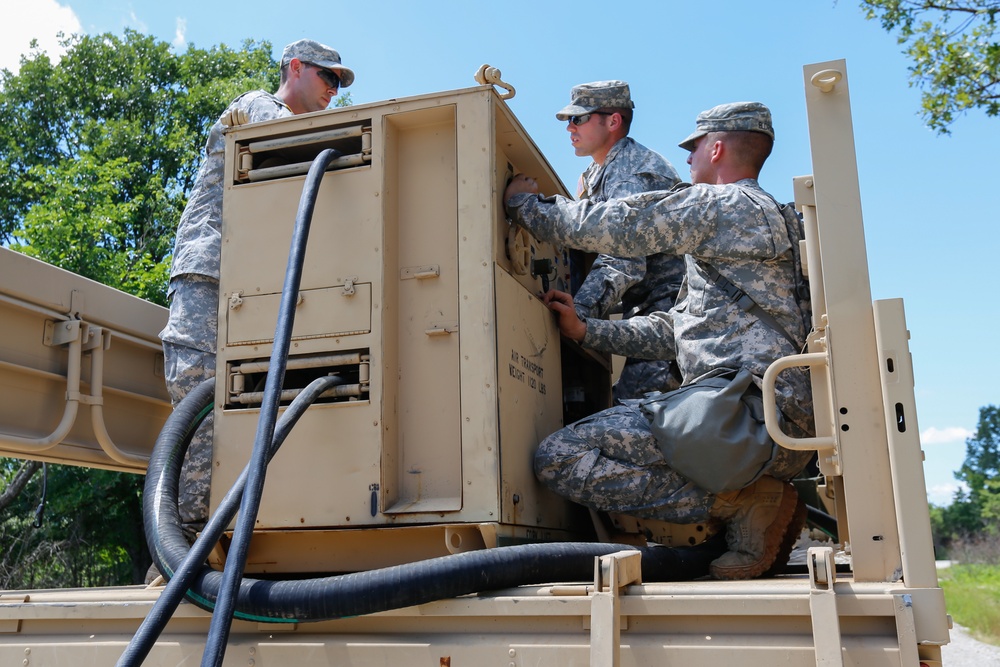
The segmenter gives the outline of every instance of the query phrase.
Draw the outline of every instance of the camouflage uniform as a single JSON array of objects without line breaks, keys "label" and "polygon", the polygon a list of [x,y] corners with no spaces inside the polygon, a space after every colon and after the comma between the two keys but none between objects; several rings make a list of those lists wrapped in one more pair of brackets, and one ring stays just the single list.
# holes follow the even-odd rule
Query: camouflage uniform
[{"label": "camouflage uniform", "polygon": [[[282,99],[259,89],[245,93],[233,100],[210,130],[205,148],[205,155],[176,232],[168,293],[170,308],[167,326],[160,332],[165,358],[165,380],[174,406],[202,381],[215,375],[221,255],[221,236],[225,146],[223,119],[239,109],[246,113],[246,124],[289,116],[293,113]],[[179,506],[185,530],[192,539],[207,519],[212,465],[212,419],[210,415],[192,440],[181,472]],[[353,71],[341,65],[339,54],[331,48],[310,40],[300,40],[286,46],[282,58],[282,66],[294,59],[337,71],[343,88],[354,81]]]},{"label": "camouflage uniform", "polygon": [[[508,200],[508,215],[540,239],[588,251],[631,255],[661,253],[686,255],[686,284],[671,310],[620,322],[589,320],[584,345],[603,351],[620,350],[639,358],[676,358],[686,385],[715,368],[746,368],[754,374],[757,385],[771,361],[799,352],[785,337],[738,306],[706,273],[706,264],[714,267],[775,317],[797,341],[803,341],[807,330],[793,290],[795,265],[788,230],[776,203],[753,178],[722,185],[697,184],[600,203],[521,194]],[[678,522],[705,522],[715,496],[687,482],[663,463],[648,423],[633,400],[560,430],[543,441],[536,453],[535,470],[541,480],[563,495],[590,506]],[[810,382],[804,369],[792,369],[778,375],[776,400],[790,435],[802,437],[813,432]],[[764,473],[787,479],[803,467],[811,454],[777,448],[778,452]]]},{"label": "camouflage uniform", "polygon": [[[170,304],[171,324],[162,332],[165,361],[165,378],[172,403],[174,407],[192,390],[206,379],[215,375],[215,336],[218,307],[219,282],[215,278],[194,274],[186,274],[178,281],[180,288],[173,291]],[[185,458],[179,490],[179,509],[184,529],[192,541],[208,516],[207,501],[211,482],[213,417],[210,413],[193,437]],[[184,342],[175,342],[163,336],[175,339],[185,338]]]},{"label": "camouflage uniform", "polygon": [[[581,320],[607,319],[620,304],[623,319],[668,309],[674,304],[684,273],[683,257],[658,253],[647,257],[628,258],[599,254],[585,280],[574,295],[575,309]],[[668,190],[681,181],[680,177],[668,160],[629,137],[622,137],[609,151],[602,165],[594,161],[580,177],[577,198],[600,202],[648,191]],[[676,364],[669,359],[643,360],[629,357],[613,389],[615,399],[638,398],[651,391],[664,391],[679,386]],[[627,83],[620,81],[601,81],[574,87],[571,92],[571,103],[557,114],[557,119],[564,120],[602,108],[634,108]]]},{"label": "camouflage uniform", "polygon": [[[624,319],[669,309],[674,303],[684,275],[684,260],[680,256],[658,253],[647,257],[627,258],[600,254],[574,298],[577,315],[583,320],[607,318],[620,302]],[[585,187],[579,197],[601,202],[647,191],[668,190],[681,181],[676,171],[665,158],[626,136],[614,145],[602,166],[595,163],[585,172],[581,180]],[[614,388],[614,399],[637,398],[651,391],[665,391],[679,386],[675,362],[668,359],[646,360],[628,357]]]}]

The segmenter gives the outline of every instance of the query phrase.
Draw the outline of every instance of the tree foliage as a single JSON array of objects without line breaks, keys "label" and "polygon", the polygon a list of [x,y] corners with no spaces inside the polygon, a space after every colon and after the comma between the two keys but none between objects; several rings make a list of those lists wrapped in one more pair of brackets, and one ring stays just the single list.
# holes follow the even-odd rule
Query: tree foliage
[{"label": "tree foliage", "polygon": [[944,508],[932,508],[932,526],[939,541],[944,544],[956,538],[975,539],[979,537],[1000,535],[1000,407],[990,405],[980,409],[976,435],[966,440],[966,456],[962,466],[954,476],[966,486],[957,492],[951,504]]},{"label": "tree foliage", "polygon": [[[0,241],[21,252],[163,305],[175,230],[195,176],[209,128],[231,99],[248,88],[276,89],[279,73],[268,43],[246,41],[238,51],[224,46],[173,53],[167,44],[127,29],[121,38],[110,34],[61,38],[67,53],[57,63],[36,48],[21,60],[18,74],[0,71],[0,213]],[[7,507],[0,508],[0,587],[85,586],[141,582],[150,561],[142,532],[140,476],[67,466],[47,466],[44,477],[15,459],[0,459],[0,484]],[[44,514],[36,516],[44,488]]]},{"label": "tree foliage", "polygon": [[[0,589],[98,586],[141,582],[151,561],[143,534],[140,497],[143,478],[137,475],[59,465],[46,465],[44,473],[33,473],[20,493],[10,495],[8,504],[0,510]],[[0,459],[0,480],[8,490],[19,472],[40,468],[42,464],[21,462],[14,459]]]},{"label": "tree foliage", "polygon": [[21,252],[163,305],[174,232],[198,169],[209,127],[234,97],[249,89],[276,90],[280,73],[268,42],[245,41],[239,50],[222,45],[206,50],[189,46],[184,53],[174,53],[168,44],[127,29],[121,37],[110,34],[61,37],[66,54],[56,63],[33,45],[33,52],[21,60],[19,73],[0,72],[0,207],[0,241]]},{"label": "tree foliage", "polygon": [[928,127],[942,134],[949,133],[948,126],[959,116],[972,109],[982,109],[989,116],[1000,116],[1000,44],[996,35],[1000,0],[862,0],[861,5],[867,19],[877,19],[888,33],[896,33],[898,43],[904,46],[904,52],[911,60],[910,83],[922,89],[922,115]]},{"label": "tree foliage", "polygon": [[969,501],[978,512],[982,529],[994,534],[1000,530],[1000,407],[992,406],[981,407],[977,430],[975,436],[966,440],[966,458],[961,468],[956,474],[956,478],[964,482],[969,488]]},{"label": "tree foliage", "polygon": [[1000,479],[1000,408],[990,405],[980,409],[979,419],[975,436],[966,440],[966,458],[956,477],[966,483],[973,493],[977,493],[985,489],[988,481]]},{"label": "tree foliage", "polygon": [[[268,42],[246,40],[238,50],[221,45],[205,50],[190,46],[182,53],[174,53],[168,44],[127,29],[123,35],[60,36],[66,54],[56,63],[34,43],[16,73],[0,71],[0,244],[156,303],[164,304],[174,233],[202,159],[208,130],[232,99],[249,89],[277,90],[280,72]],[[142,476],[69,466],[47,465],[43,476],[39,464],[0,458],[0,589],[141,583],[150,561],[141,529]],[[349,93],[335,100],[338,107],[350,104]]]}]

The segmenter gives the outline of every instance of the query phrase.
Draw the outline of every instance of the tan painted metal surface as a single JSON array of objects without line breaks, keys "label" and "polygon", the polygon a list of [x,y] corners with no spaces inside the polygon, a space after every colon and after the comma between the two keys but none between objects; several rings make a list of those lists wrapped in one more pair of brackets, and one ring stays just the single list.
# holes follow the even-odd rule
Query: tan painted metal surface
[{"label": "tan painted metal surface", "polygon": [[[609,626],[594,627],[594,620],[620,623],[619,659],[623,665],[693,664],[707,667],[727,664],[808,666],[818,664],[810,612],[810,586],[805,577],[787,577],[764,581],[734,582],[696,582],[626,585],[617,593],[617,616],[606,596],[596,596],[593,581],[575,586],[533,586],[491,592],[372,615],[311,624],[283,625],[234,621],[225,665],[245,665],[253,658],[256,665],[440,665],[448,657],[452,664],[579,665],[612,664],[590,662],[594,636],[603,637]],[[114,664],[139,623],[155,602],[156,589],[128,588],[91,591],[31,592],[27,604],[13,595],[0,599],[0,619],[8,619],[15,612],[19,619],[0,622],[0,664],[18,664],[27,656],[32,664]],[[844,665],[901,665],[901,659],[895,601],[907,590],[898,584],[836,582],[835,587]],[[145,664],[199,665],[210,616],[186,603],[180,607]],[[905,650],[917,650],[928,665],[935,665],[940,648],[913,644]],[[816,631],[825,636],[826,626]]]},{"label": "tan painted metal surface", "polygon": [[[565,344],[536,296],[546,284],[566,281],[565,252],[510,233],[499,200],[507,177],[522,170],[538,176],[543,192],[565,190],[493,87],[486,86],[305,115],[230,131],[222,283],[216,457],[213,496],[219,497],[243,467],[254,441],[259,386],[266,368],[291,229],[307,162],[324,146],[344,152],[320,188],[293,337],[289,392],[318,373],[341,373],[344,394],[309,409],[271,466],[248,567],[252,571],[283,572],[363,569],[534,539],[564,539],[589,529],[588,518],[535,484],[529,461],[537,441],[570,418],[608,403],[610,362]],[[805,571],[759,581],[644,583],[629,552],[596,559],[593,581],[519,587],[354,618],[306,624],[234,623],[225,665],[720,665],[939,665],[950,627],[933,562],[905,318],[901,300],[871,301],[844,60],[804,67],[813,174],[794,179],[797,206],[804,215],[815,327],[805,354],[776,362],[765,382],[790,365],[810,366],[817,409],[818,438],[784,444],[819,450],[824,508],[837,516],[841,544],[811,548]],[[159,588],[0,593],[0,664],[111,664],[157,598]],[[146,664],[199,664],[210,616],[187,603],[180,606]],[[65,372],[55,376],[35,392],[44,398],[62,392]],[[692,539],[692,533],[656,526],[664,542]],[[1,374],[7,387],[25,384]],[[639,525],[618,518],[618,530]]]},{"label": "tan painted metal surface", "polygon": [[15,457],[137,472],[142,472],[157,436],[171,409],[163,378],[163,356],[157,335],[166,322],[166,309],[5,248],[0,248],[0,375],[0,453]]},{"label": "tan painted metal surface", "polygon": [[[566,538],[590,529],[587,515],[544,489],[534,478],[530,459],[539,439],[563,425],[562,345],[553,317],[536,296],[546,284],[568,288],[569,268],[566,253],[526,237],[510,239],[499,195],[512,172],[540,173],[546,191],[566,191],[492,87],[477,87],[234,129],[228,136],[231,173],[238,173],[235,156],[242,155],[249,179],[235,178],[225,186],[218,373],[216,435],[212,498],[217,502],[246,465],[260,410],[235,397],[260,379],[233,369],[269,358],[290,240],[304,177],[254,178],[255,166],[274,159],[267,137],[277,134],[300,151],[333,148],[359,157],[351,165],[326,172],[317,198],[295,320],[290,362],[301,363],[348,351],[366,360],[344,366],[316,364],[303,378],[339,371],[352,386],[365,376],[358,395],[312,407],[300,421],[269,468],[255,541],[284,545],[259,554],[252,548],[248,567],[272,571],[313,571],[316,551],[325,553],[326,567],[339,571],[371,561],[412,561],[415,555],[387,532],[409,525],[406,540],[429,546],[442,535],[440,524],[475,527],[486,523],[493,543]],[[590,384],[606,388],[610,383],[607,361],[569,350],[577,372],[589,368]],[[482,547],[484,540],[452,541],[419,551],[425,557]],[[330,549],[341,529],[351,529],[350,550]],[[384,550],[386,539],[399,542],[402,548]]]}]

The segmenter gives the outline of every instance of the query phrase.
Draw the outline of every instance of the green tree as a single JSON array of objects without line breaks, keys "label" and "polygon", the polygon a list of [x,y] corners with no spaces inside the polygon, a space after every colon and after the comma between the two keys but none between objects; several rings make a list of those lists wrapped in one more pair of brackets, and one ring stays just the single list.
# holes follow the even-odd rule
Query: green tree
[{"label": "green tree", "polygon": [[[232,99],[248,89],[277,90],[279,71],[269,43],[246,40],[239,50],[220,45],[207,50],[192,46],[177,54],[165,43],[127,29],[124,34],[61,37],[65,55],[56,63],[33,44],[31,53],[21,58],[19,72],[0,71],[0,243],[53,264],[149,300],[164,304],[174,233],[201,161],[208,130]],[[47,465],[43,476],[40,464],[0,458],[0,588],[121,584],[141,582],[150,561],[143,536],[140,499],[142,476],[69,466]],[[350,105],[349,93],[337,98],[336,106]],[[44,496],[44,512],[39,518],[35,511]]]},{"label": "green tree", "polygon": [[922,116],[929,127],[944,135],[949,133],[948,126],[959,116],[971,109],[983,109],[988,116],[1000,115],[1000,46],[996,33],[1000,0],[862,0],[861,5],[867,19],[878,19],[885,31],[897,34],[897,40],[913,63],[910,68],[910,84],[922,89]]},{"label": "green tree", "polygon": [[952,539],[973,536],[981,532],[983,528],[982,511],[972,495],[964,489],[959,489],[955,494],[950,505],[938,509],[936,516],[932,513],[932,527],[934,531],[940,538],[941,543],[947,545]]},{"label": "green tree", "polygon": [[980,498],[982,509],[982,515],[983,519],[990,522],[994,533],[1000,528],[1000,478],[992,479],[986,481],[984,488],[980,493]]},{"label": "green tree", "polygon": [[956,478],[964,482],[969,489],[969,500],[978,512],[982,527],[991,532],[996,532],[1000,527],[1000,407],[990,405],[980,409],[979,420],[975,436],[966,440],[966,458],[961,468],[956,474]]},{"label": "green tree", "polygon": [[931,506],[930,511],[932,529],[936,548],[947,549],[957,540],[968,546],[987,540],[995,540],[1000,534],[1000,408],[990,405],[980,409],[977,431],[974,436],[966,440],[966,456],[962,466],[955,474],[956,479],[965,484],[955,494],[950,505],[943,507]]},{"label": "green tree", "polygon": [[22,59],[17,76],[4,71],[0,83],[0,171],[4,196],[0,202],[0,238],[17,250],[163,305],[173,233],[197,167],[197,157],[206,129],[225,103],[245,88],[271,86],[277,76],[269,44],[246,42],[239,52],[220,45],[208,52],[190,46],[185,54],[175,55],[167,44],[127,29],[122,38],[110,34],[62,38],[65,56],[56,63],[36,50]]},{"label": "green tree", "polygon": [[[168,44],[126,29],[122,38],[111,34],[63,37],[64,57],[55,63],[35,46],[31,54],[22,58],[18,74],[0,71],[0,212],[0,241],[26,254],[163,305],[174,233],[199,165],[208,129],[232,99],[248,89],[276,90],[280,73],[268,42],[245,41],[239,50],[222,45],[206,50],[189,46],[184,53],[174,53]],[[349,103],[344,95],[336,103]]]},{"label": "green tree", "polygon": [[[143,480],[141,476],[62,465],[46,465],[43,473],[36,473],[42,464],[0,458],[0,480],[12,482],[4,488],[8,502],[0,508],[0,589],[98,586],[141,582],[151,561],[143,534],[140,497]],[[30,479],[17,494],[8,493],[25,475]]]}]

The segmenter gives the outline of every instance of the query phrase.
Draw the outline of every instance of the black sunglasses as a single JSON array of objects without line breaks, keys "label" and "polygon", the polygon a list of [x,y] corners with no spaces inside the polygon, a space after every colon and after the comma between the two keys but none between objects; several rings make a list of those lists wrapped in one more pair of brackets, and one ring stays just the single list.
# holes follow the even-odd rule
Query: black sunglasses
[{"label": "black sunglasses", "polygon": [[317,69],[317,74],[330,88],[339,89],[340,85],[340,78],[336,73],[313,63],[307,63],[306,64]]},{"label": "black sunglasses", "polygon": [[614,114],[614,112],[608,112],[594,111],[589,113],[581,115],[575,115],[568,118],[569,122],[577,126],[587,123],[592,115],[600,115],[609,116]]}]

